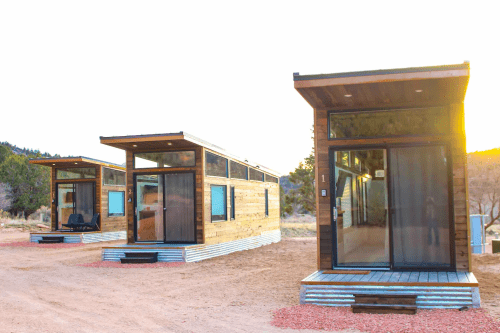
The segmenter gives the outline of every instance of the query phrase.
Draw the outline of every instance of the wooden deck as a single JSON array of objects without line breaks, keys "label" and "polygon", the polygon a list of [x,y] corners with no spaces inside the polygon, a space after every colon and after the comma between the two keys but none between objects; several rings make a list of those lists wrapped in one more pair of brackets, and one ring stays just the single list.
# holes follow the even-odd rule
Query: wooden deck
[{"label": "wooden deck", "polygon": [[324,271],[317,271],[303,279],[301,285],[363,285],[396,286],[444,286],[467,287],[478,287],[478,282],[472,272],[407,272],[379,271],[372,271],[368,274],[335,274],[329,271],[325,275]]}]

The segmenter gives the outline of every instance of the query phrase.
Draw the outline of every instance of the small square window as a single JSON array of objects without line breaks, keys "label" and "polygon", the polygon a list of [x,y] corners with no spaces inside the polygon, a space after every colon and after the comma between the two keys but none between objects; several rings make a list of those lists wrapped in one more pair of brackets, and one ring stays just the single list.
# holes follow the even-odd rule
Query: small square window
[{"label": "small square window", "polygon": [[124,216],[125,214],[125,199],[124,201],[125,196],[125,192],[123,191],[109,191],[108,194],[108,216]]},{"label": "small square window", "polygon": [[226,194],[227,186],[213,185],[211,187],[211,214],[212,222],[219,221],[227,221],[227,201]]}]

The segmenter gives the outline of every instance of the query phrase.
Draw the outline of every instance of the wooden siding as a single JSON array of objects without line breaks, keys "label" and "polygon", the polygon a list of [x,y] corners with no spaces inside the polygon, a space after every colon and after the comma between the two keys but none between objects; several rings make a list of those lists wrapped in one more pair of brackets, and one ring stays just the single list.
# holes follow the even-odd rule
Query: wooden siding
[{"label": "wooden siding", "polygon": [[108,216],[109,200],[109,191],[121,191],[125,192],[125,203],[127,199],[126,190],[126,186],[118,186],[102,185],[101,208],[101,231],[104,232],[118,231],[127,230],[126,208],[124,216]]},{"label": "wooden siding", "polygon": [[[436,137],[386,138],[345,140],[328,140],[328,109],[314,109],[314,137],[316,170],[315,168],[317,209],[318,270],[331,269],[333,264],[333,247],[331,215],[332,208],[330,202],[330,185],[329,148],[334,145],[347,147],[357,145],[381,145],[397,143],[439,142],[447,142],[451,148],[451,162],[453,173],[452,188],[453,196],[452,200],[454,216],[456,268],[461,271],[471,271],[470,244],[469,211],[467,179],[464,115],[463,103],[448,105],[450,113],[450,134]],[[327,189],[328,196],[322,198],[319,194],[322,189]]]},{"label": "wooden siding", "polygon": [[[203,243],[203,181],[202,177],[203,163],[203,152],[201,147],[185,149],[180,149],[176,147],[168,149],[163,148],[154,150],[149,149],[145,150],[137,149],[133,151],[129,150],[126,151],[127,187],[126,200],[127,222],[127,239],[129,244],[135,243],[134,224],[134,187],[133,180],[134,174],[139,174],[170,173],[190,171],[195,172],[196,191],[195,195],[196,207],[196,242],[199,244]],[[165,168],[143,169],[133,169],[133,154],[141,152],[162,151],[181,151],[183,150],[195,150],[195,158],[196,162],[194,167]],[[129,202],[129,198],[132,200]]]},{"label": "wooden siding", "polygon": [[[218,177],[204,176],[204,218],[205,244],[217,244],[255,236],[259,236],[264,233],[279,229],[280,215],[279,184],[268,182],[255,181]],[[227,185],[226,195],[227,199],[227,220],[219,222],[211,222],[211,185]],[[231,186],[235,186],[235,219],[231,221],[230,216],[231,207],[230,191]],[[265,217],[265,189],[268,189],[269,212],[269,216]]]}]

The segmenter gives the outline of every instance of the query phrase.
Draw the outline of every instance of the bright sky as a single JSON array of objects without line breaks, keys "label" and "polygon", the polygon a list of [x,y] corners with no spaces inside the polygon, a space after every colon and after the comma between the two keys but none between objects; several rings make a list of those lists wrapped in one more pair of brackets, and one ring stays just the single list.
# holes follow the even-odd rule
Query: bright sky
[{"label": "bright sky", "polygon": [[122,164],[125,159],[124,151],[99,144],[99,136],[133,135],[184,131],[224,148],[230,152],[286,174],[294,169],[312,149],[311,131],[314,111],[293,88],[293,72],[312,74],[463,63],[470,60],[471,76],[465,102],[468,152],[500,147],[498,93],[500,72],[498,64],[500,21],[493,1],[461,3],[452,0],[447,6],[437,1],[353,2],[279,1],[125,1],[125,0],[0,1],[0,141],[61,155],[81,155]]}]

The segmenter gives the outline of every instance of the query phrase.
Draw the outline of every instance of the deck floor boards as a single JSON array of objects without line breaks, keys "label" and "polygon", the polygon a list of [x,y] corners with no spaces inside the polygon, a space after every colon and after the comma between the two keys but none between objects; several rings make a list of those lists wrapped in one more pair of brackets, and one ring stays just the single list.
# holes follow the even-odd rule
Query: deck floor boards
[{"label": "deck floor boards", "polygon": [[418,282],[428,282],[429,280],[429,273],[427,272],[420,272],[419,275]]}]

